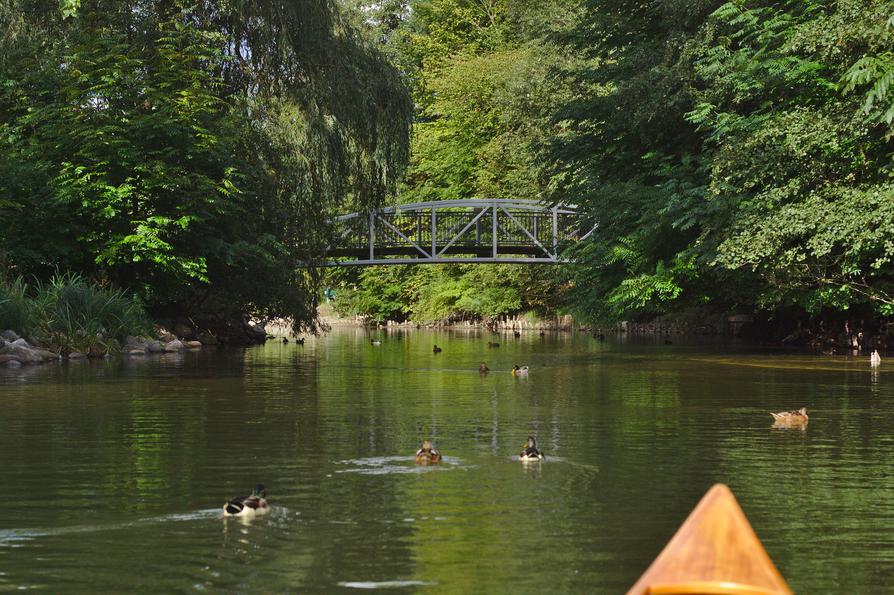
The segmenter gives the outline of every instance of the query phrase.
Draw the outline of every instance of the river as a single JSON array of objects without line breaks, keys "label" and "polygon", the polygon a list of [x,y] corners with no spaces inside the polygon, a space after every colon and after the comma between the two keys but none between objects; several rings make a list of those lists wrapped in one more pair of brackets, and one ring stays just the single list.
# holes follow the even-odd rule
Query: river
[{"label": "river", "polygon": [[[623,593],[647,567],[702,495],[715,481],[729,484],[773,559],[796,593],[881,593],[889,589],[894,575],[894,380],[883,362],[880,372],[870,372],[868,359],[761,352],[738,344],[608,338],[603,344],[584,334],[505,333],[338,330],[301,344],[270,342],[266,346],[0,370],[0,590],[41,589],[47,592],[351,592],[371,588],[403,592],[496,593]],[[249,493],[256,482],[266,485],[272,513],[249,522],[220,517],[226,498]],[[809,408],[808,429],[772,429],[769,410]],[[411,458],[421,438],[431,437],[446,458],[439,466],[417,467]],[[528,434],[536,437],[547,458],[542,464],[521,464],[516,457]],[[531,366],[528,378],[515,378],[508,372],[514,364]],[[479,375],[479,362],[486,362],[492,372]]]}]

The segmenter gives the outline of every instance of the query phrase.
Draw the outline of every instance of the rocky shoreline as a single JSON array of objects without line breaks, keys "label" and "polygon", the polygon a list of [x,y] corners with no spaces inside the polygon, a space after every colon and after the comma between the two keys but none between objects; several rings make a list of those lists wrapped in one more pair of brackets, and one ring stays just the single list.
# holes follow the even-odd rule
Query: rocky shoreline
[{"label": "rocky shoreline", "polygon": [[[834,321],[814,320],[811,325],[798,321],[781,321],[750,314],[712,315],[684,318],[664,317],[645,322],[624,321],[617,324],[603,326],[582,324],[570,315],[558,315],[542,318],[526,315],[508,315],[489,320],[448,319],[424,323],[412,321],[393,321],[377,322],[365,316],[340,317],[330,308],[320,308],[320,319],[327,327],[340,326],[395,328],[477,328],[495,331],[526,331],[591,332],[595,335],[658,336],[690,336],[742,338],[758,343],[812,351],[829,355],[851,355],[878,350],[885,353],[894,342],[894,323],[883,320],[860,320],[857,325],[847,319]],[[281,329],[289,329],[288,321],[280,322]]]}]

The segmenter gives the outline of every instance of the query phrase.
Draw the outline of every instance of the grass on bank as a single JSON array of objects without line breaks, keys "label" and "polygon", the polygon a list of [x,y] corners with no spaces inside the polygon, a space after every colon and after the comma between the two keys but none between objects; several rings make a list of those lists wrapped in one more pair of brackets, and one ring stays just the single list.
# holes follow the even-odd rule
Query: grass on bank
[{"label": "grass on bank", "polygon": [[30,284],[20,277],[9,280],[0,278],[0,329],[12,329],[33,343],[58,350],[65,354],[75,351],[85,353],[96,348],[106,351],[114,348],[116,341],[121,341],[125,336],[146,334],[151,331],[152,326],[139,300],[123,290],[99,285],[76,273],[60,273],[45,281],[36,280]]}]

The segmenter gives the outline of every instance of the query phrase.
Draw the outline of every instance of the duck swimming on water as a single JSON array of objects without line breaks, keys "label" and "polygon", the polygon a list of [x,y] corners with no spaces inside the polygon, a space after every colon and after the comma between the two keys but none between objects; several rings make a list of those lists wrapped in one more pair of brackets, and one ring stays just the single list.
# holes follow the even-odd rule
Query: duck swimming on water
[{"label": "duck swimming on water", "polygon": [[542,461],[545,457],[544,453],[539,449],[537,447],[535,438],[533,436],[529,436],[526,441],[518,458],[523,461]]},{"label": "duck swimming on water", "polygon": [[223,507],[224,516],[233,516],[248,517],[269,512],[269,507],[266,498],[266,490],[263,484],[257,484],[253,490],[251,495],[243,497],[239,497],[229,500]]},{"label": "duck swimming on water", "polygon": [[797,411],[772,412],[771,414],[777,425],[793,426],[799,426],[806,425],[809,420],[806,407],[803,407]]},{"label": "duck swimming on water", "polygon": [[441,456],[438,450],[434,448],[432,442],[429,440],[423,440],[415,455],[415,460],[416,464],[421,465],[437,464],[441,461]]},{"label": "duck swimming on water", "polygon": [[519,367],[518,365],[513,366],[512,375],[518,377],[524,376],[528,376],[529,369],[528,366]]},{"label": "duck swimming on water", "polygon": [[479,373],[484,374],[488,373],[490,370],[488,366],[484,363],[482,362],[479,366]]},{"label": "duck swimming on water", "polygon": [[881,361],[880,355],[879,354],[877,350],[873,350],[872,355],[871,353],[870,363],[871,367],[876,367],[880,365]]}]

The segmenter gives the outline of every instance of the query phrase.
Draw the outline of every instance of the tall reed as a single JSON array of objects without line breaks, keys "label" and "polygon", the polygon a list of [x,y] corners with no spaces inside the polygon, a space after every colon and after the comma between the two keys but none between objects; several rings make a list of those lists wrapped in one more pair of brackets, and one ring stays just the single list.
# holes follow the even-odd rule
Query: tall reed
[{"label": "tall reed", "polygon": [[22,277],[8,280],[0,275],[0,330],[13,329],[20,333],[24,333],[31,328],[32,322],[31,318],[32,312],[32,307],[27,295],[28,286]]},{"label": "tall reed", "polygon": [[[58,273],[45,282],[37,280],[29,287],[21,278],[5,283],[6,293],[0,293],[0,301],[5,294],[16,298],[5,298],[10,306],[0,305],[0,327],[14,329],[38,344],[57,349],[62,353],[87,352],[96,347],[107,350],[118,340],[129,334],[145,334],[151,332],[151,324],[138,300],[123,290],[101,286],[76,273]],[[10,314],[4,319],[1,314],[8,310]]]}]

